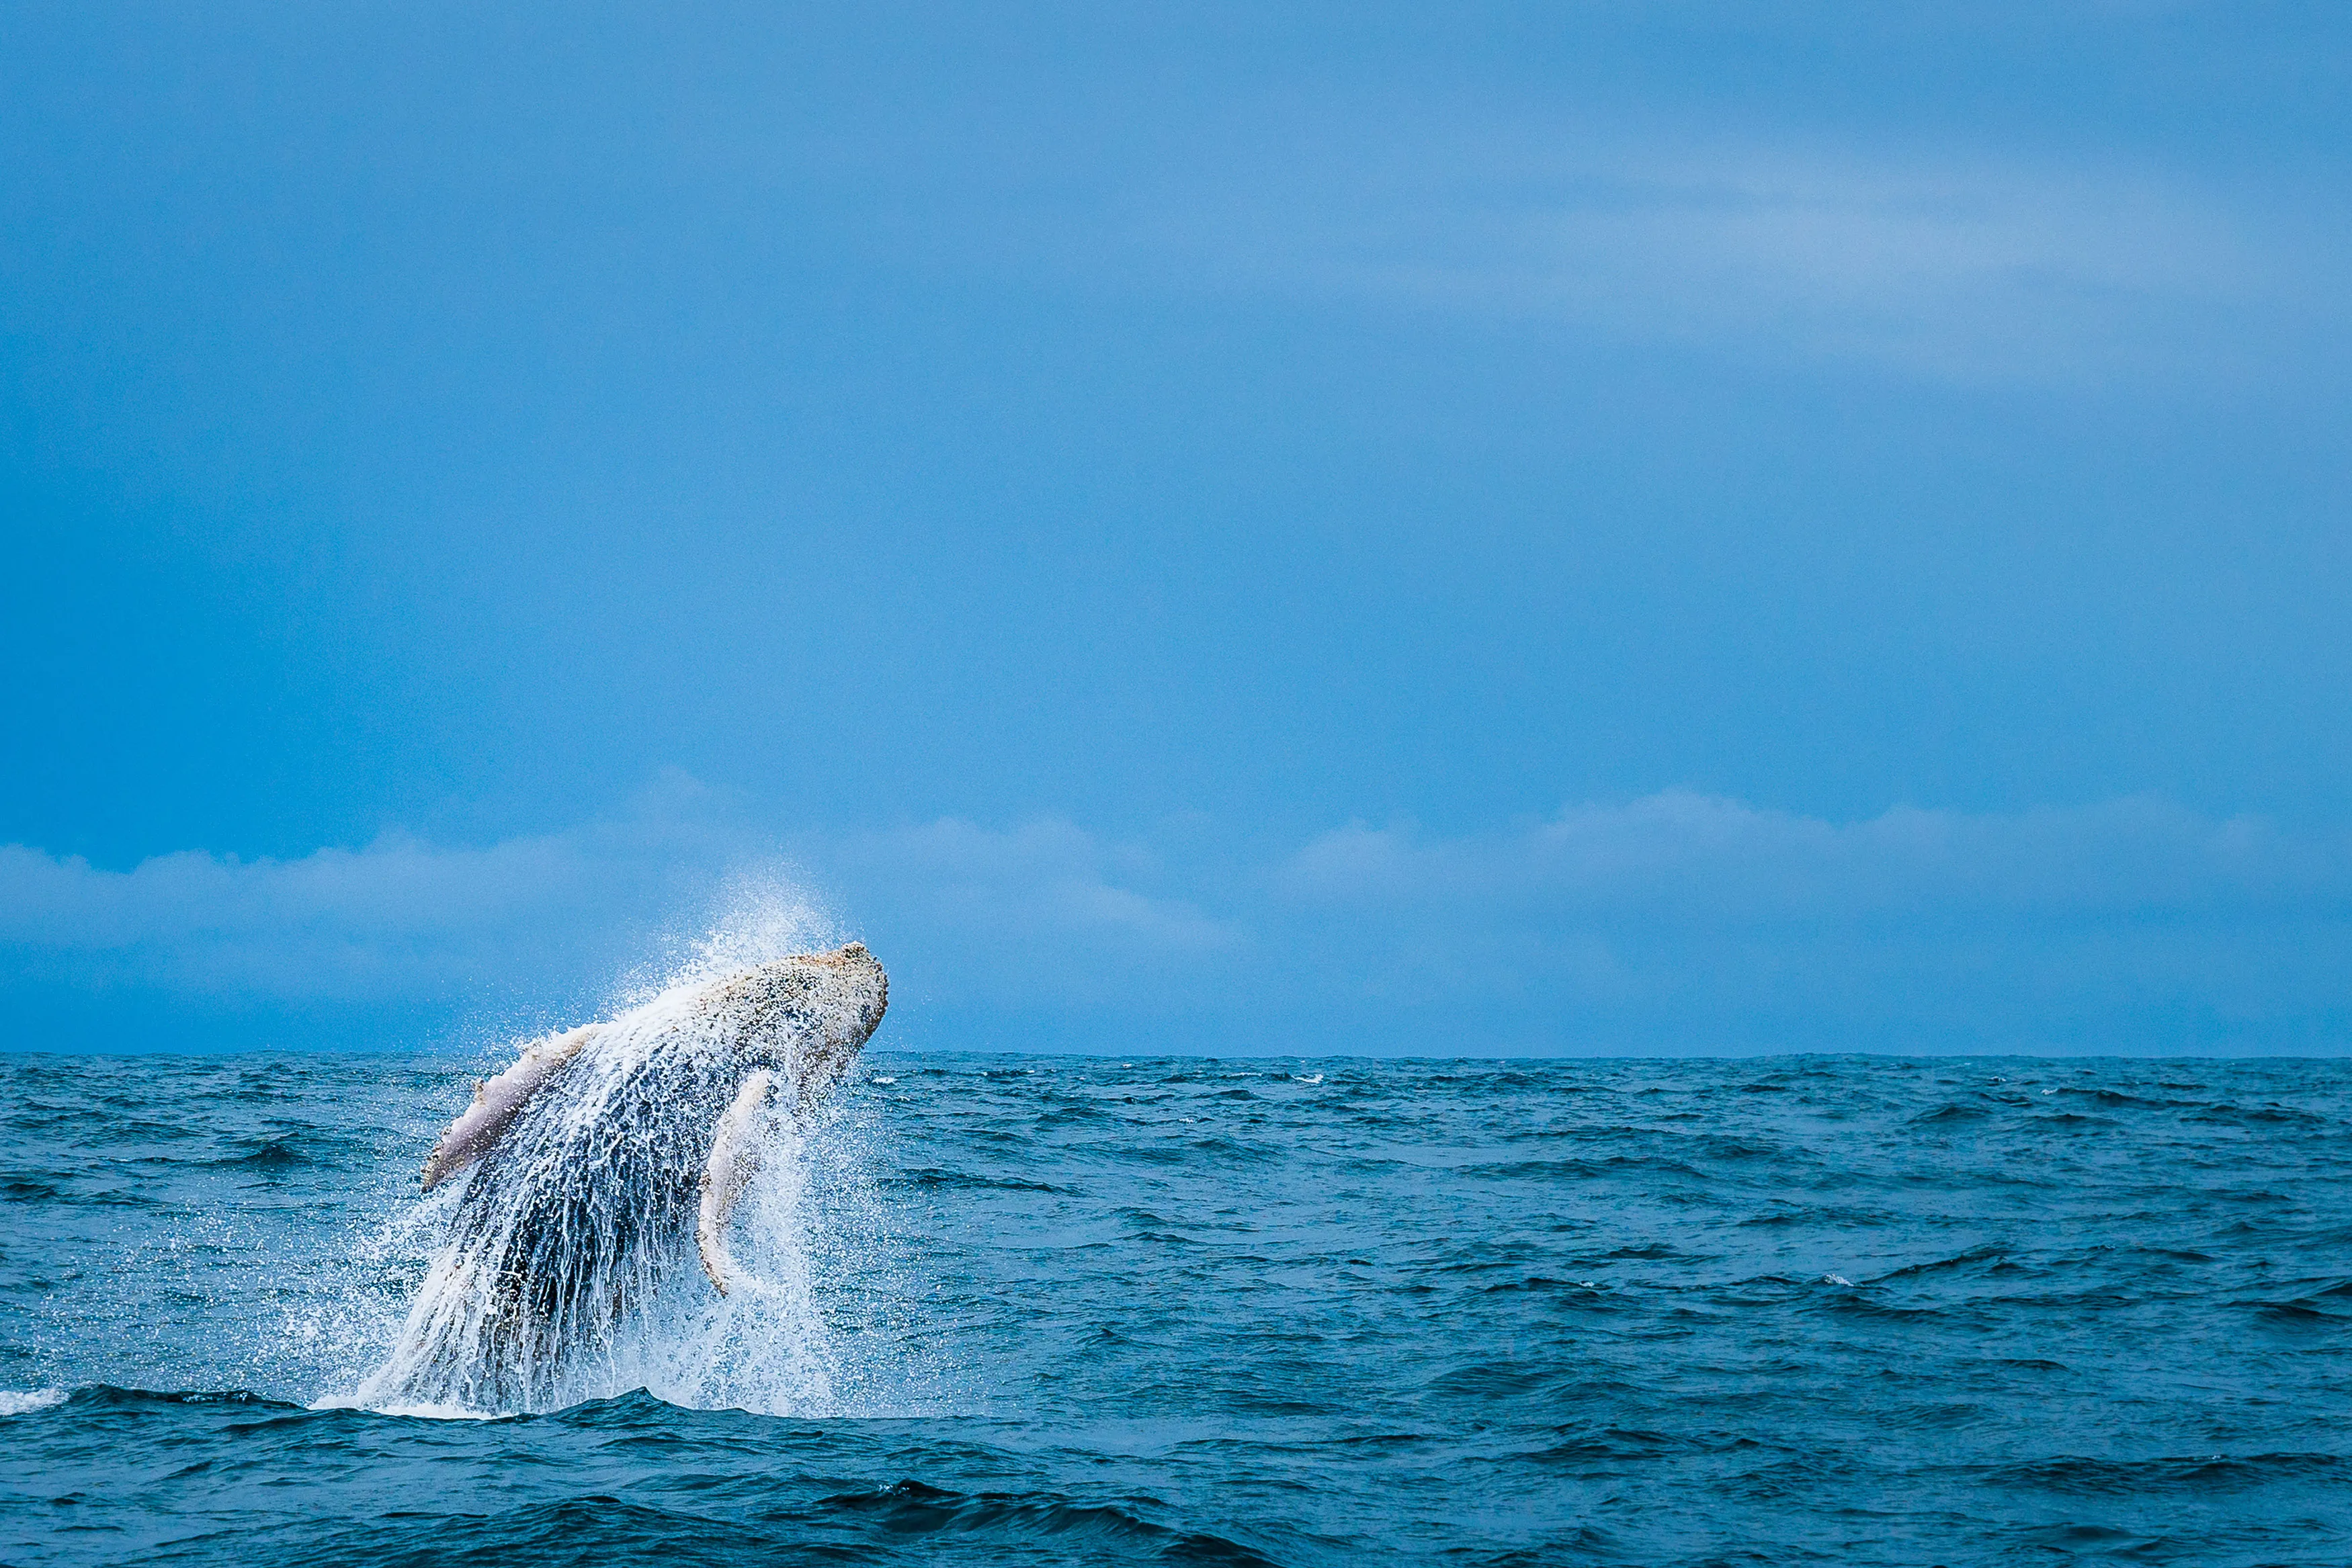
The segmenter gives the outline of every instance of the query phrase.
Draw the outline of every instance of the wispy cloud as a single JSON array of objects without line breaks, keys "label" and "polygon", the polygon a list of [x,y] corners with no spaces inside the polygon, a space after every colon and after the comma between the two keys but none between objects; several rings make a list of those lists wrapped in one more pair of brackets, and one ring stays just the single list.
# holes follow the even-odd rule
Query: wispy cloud
[{"label": "wispy cloud", "polygon": [[1224,287],[1303,292],[1570,323],[1607,335],[1802,357],[1870,361],[1942,379],[2099,380],[2134,371],[2213,372],[2232,363],[2249,316],[2336,322],[2341,267],[2296,237],[2296,225],[2158,169],[2031,160],[1973,151],[1865,147],[1791,137],[1635,135],[1620,127],[1511,127],[1399,137],[1377,129],[1262,154],[1208,178],[1181,180],[1137,202],[1126,244],[1172,270]]},{"label": "wispy cloud", "polygon": [[1969,918],[2221,917],[2245,909],[2352,915],[2352,836],[2292,836],[2258,819],[2211,820],[2162,800],[2135,800],[2011,814],[1972,814],[1905,808],[1844,825],[1686,791],[1669,791],[1619,806],[1579,805],[1509,833],[1433,840],[1406,828],[1347,827],[1314,840],[1278,870],[1275,885],[1302,905],[1477,914],[1495,921],[1548,916],[1705,925]]}]

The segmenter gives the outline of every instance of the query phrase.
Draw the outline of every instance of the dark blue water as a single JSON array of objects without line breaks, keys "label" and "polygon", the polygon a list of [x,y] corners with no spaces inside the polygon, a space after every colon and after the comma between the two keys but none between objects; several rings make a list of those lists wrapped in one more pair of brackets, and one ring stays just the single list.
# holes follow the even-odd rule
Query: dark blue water
[{"label": "dark blue water", "polygon": [[807,1155],[795,1246],[809,1270],[801,1322],[770,1375],[729,1384],[763,1411],[687,1408],[634,1391],[529,1417],[440,1420],[310,1406],[349,1393],[383,1354],[433,1235],[413,1197],[415,1166],[465,1089],[452,1068],[385,1059],[0,1060],[0,1563],[2327,1563],[2352,1562],[2352,1066],[2336,1063],[1906,1061],[1874,1059],[1532,1064],[1190,1061],[875,1056]]}]

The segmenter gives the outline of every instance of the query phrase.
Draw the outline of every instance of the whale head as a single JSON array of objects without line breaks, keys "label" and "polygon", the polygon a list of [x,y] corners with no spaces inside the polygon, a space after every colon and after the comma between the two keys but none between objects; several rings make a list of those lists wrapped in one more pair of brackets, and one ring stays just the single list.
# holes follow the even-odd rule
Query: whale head
[{"label": "whale head", "polygon": [[739,1071],[764,1068],[780,1072],[813,1098],[841,1075],[880,1022],[887,1004],[887,980],[882,967],[861,943],[853,941],[835,951],[798,955],[766,963],[716,983],[702,1000]]}]

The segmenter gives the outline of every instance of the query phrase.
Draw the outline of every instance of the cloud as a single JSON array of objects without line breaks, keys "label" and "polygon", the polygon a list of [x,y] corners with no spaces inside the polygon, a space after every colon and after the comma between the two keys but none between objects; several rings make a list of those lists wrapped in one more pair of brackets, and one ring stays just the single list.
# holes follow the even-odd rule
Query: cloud
[{"label": "cloud", "polygon": [[795,840],[795,854],[853,900],[869,940],[894,963],[894,995],[918,1005],[992,1009],[1026,1017],[1075,1007],[1140,1016],[1161,1012],[1223,970],[1243,931],[1233,920],[1210,915],[1192,898],[1152,888],[1167,876],[1160,857],[1142,845],[1113,843],[1063,821],[1045,819],[996,831],[953,818],[880,832]]},{"label": "cloud", "polygon": [[539,1007],[589,1006],[728,954],[750,955],[862,931],[924,951],[907,995],[1024,995],[1056,1001],[1126,983],[1137,968],[1222,946],[1233,933],[1182,899],[1146,895],[1125,879],[1150,873],[1152,857],[1049,819],[995,831],[952,819],[869,834],[781,836],[754,826],[739,803],[672,772],[616,819],[480,846],[437,845],[404,832],[286,861],[177,852],[116,872],[21,845],[0,846],[0,963],[18,979],[89,989],[139,988],[215,1000],[395,1003],[486,998]]},{"label": "cloud", "polygon": [[1053,818],[998,828],[951,819],[856,833],[773,835],[742,805],[673,775],[614,820],[477,847],[436,845],[404,834],[282,862],[181,852],[112,872],[18,845],[0,850],[0,996],[163,994],[179,1008],[430,1009],[476,1021],[575,1016],[690,968],[861,934],[891,964],[900,1026],[924,1047],[1155,1044],[1222,1051],[1633,1052],[1725,1050],[2341,1050],[2352,1044],[2352,835],[2207,817],[2157,800],[1991,815],[1906,809],[1843,823],[1685,791],[1564,808],[1551,817],[1487,832],[1435,836],[1406,825],[1340,827],[1256,864],[1199,831],[1120,842]]},{"label": "cloud", "polygon": [[1550,820],[1508,833],[1431,841],[1406,828],[1349,827],[1317,838],[1277,869],[1274,885],[1301,906],[1381,906],[1392,913],[1474,911],[1486,919],[1587,918],[1706,926],[1935,920],[2225,917],[2255,911],[2352,916],[2352,837],[2293,837],[2257,819],[2213,821],[2161,800],[2128,800],[2080,808],[1979,815],[1905,808],[1847,825],[1685,791],[1669,791],[1620,806],[1572,805]]},{"label": "cloud", "polygon": [[2031,160],[1980,152],[1856,146],[1793,138],[1633,134],[1623,128],[1517,126],[1417,135],[1409,144],[1375,130],[1223,169],[1210,182],[1171,183],[1139,204],[1125,239],[1130,253],[1226,287],[1341,296],[1454,311],[1560,321],[1614,337],[1887,364],[1936,379],[2074,381],[2160,370],[2206,376],[2245,359],[2241,342],[2249,315],[2339,325],[2337,266],[2297,236],[2303,225],[2152,169]]},{"label": "cloud", "polygon": [[1358,824],[1318,837],[1272,871],[1268,889],[1294,929],[1328,940],[1344,929],[1357,1005],[1431,1009],[1478,1005],[1524,1039],[1646,1049],[2344,1049],[2352,1030],[2352,835],[2290,833],[2256,819],[2212,820],[2161,801],[2136,800],[2001,815],[1898,809],[1864,821],[1839,823],[1682,790],[1620,805],[1578,805],[1510,831],[1445,838]]},{"label": "cloud", "polygon": [[1146,850],[1108,843],[1066,821],[1047,819],[997,831],[961,820],[942,819],[929,824],[835,841],[811,841],[811,852],[841,876],[869,883],[908,913],[978,944],[1012,945],[1044,939],[1076,940],[1133,950],[1188,952],[1213,948],[1232,940],[1233,931],[1183,899],[1150,897],[1113,880],[1151,873],[1158,862]]},{"label": "cloud", "polygon": [[126,871],[109,871],[20,845],[0,846],[0,952],[13,953],[19,975],[89,987],[131,986],[205,997],[391,1001],[459,995],[486,987],[567,989],[678,895],[709,885],[719,869],[741,856],[741,835],[713,817],[698,785],[677,778],[650,792],[626,818],[553,835],[518,837],[483,847],[437,845],[395,831],[359,848],[327,847],[295,860],[243,860],[194,850],[155,857]]}]

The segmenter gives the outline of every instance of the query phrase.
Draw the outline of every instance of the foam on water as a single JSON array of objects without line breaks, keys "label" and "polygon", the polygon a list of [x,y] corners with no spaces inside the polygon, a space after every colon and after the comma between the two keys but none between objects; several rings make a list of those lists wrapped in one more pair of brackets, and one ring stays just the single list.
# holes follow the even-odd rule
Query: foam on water
[{"label": "foam on water", "polygon": [[66,1391],[53,1388],[25,1391],[0,1391],[0,1417],[11,1416],[48,1408],[63,1402],[68,1396]]}]

